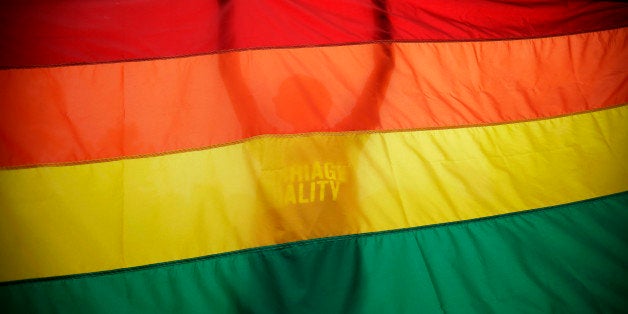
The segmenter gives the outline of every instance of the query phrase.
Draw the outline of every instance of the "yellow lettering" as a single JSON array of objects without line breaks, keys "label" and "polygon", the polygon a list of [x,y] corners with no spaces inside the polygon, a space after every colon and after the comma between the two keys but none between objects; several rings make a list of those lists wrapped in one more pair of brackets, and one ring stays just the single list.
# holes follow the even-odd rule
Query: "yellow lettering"
[{"label": "yellow lettering", "polygon": [[332,200],[335,201],[337,200],[339,190],[340,182],[330,181],[329,181],[332,193]]},{"label": "yellow lettering", "polygon": [[324,166],[325,175],[326,179],[333,180],[337,179],[336,178],[336,171],[335,173],[333,164],[329,163],[325,163]]},{"label": "yellow lettering", "polygon": [[310,202],[304,197],[304,183],[299,183],[298,186],[298,200],[300,204],[306,203]]},{"label": "yellow lettering", "polygon": [[[339,196],[340,185],[347,181],[349,166],[327,162],[314,161],[308,164],[295,165],[275,170],[270,174],[279,181],[284,181],[285,183],[276,187],[271,193],[277,195],[277,199],[282,201],[284,205],[313,203],[318,201],[322,202],[326,200],[337,201]],[[329,192],[326,190],[329,186]]]},{"label": "yellow lettering", "polygon": [[314,182],[310,182],[310,197],[309,201],[312,202],[314,202],[315,198],[316,183]]},{"label": "yellow lettering", "polygon": [[325,187],[328,182],[329,181],[317,181],[317,183],[319,186],[320,195],[319,198],[320,201],[324,201],[325,197]]},{"label": "yellow lettering", "polygon": [[311,178],[314,182],[314,180],[323,179],[323,171],[321,166],[319,162],[315,162],[312,167],[312,178]]}]

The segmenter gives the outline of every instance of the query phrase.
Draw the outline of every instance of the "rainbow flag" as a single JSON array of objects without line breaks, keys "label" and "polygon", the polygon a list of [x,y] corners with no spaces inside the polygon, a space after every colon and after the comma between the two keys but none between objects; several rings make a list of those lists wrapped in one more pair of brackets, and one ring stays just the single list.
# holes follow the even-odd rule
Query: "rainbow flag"
[{"label": "rainbow flag", "polygon": [[141,0],[119,1],[75,0],[14,2],[0,4],[0,274],[0,301],[3,313],[467,313],[620,313],[628,308],[628,4],[617,1],[218,0]]}]

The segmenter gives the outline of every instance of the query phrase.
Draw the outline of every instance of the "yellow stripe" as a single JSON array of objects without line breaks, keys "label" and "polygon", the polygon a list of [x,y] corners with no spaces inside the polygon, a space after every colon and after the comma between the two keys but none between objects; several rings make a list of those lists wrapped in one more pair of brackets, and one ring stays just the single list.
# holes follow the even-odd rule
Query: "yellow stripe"
[{"label": "yellow stripe", "polygon": [[628,158],[627,105],[616,108],[553,119],[483,127],[408,132],[324,134],[257,138],[243,143],[200,151],[153,157],[72,166],[6,170],[0,172],[0,244],[3,254],[0,266],[1,281],[89,272],[161,262],[284,242],[345,234],[361,233],[455,221],[566,203],[628,190],[628,171],[624,164]]}]

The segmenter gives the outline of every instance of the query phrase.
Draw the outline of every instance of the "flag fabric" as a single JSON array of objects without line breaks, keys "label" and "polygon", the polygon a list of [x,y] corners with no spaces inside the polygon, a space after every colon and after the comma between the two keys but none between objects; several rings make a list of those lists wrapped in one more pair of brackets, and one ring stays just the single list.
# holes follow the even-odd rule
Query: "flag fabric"
[{"label": "flag fabric", "polygon": [[155,312],[274,313],[595,313],[619,313],[628,310],[628,66],[628,5],[619,1],[510,1],[308,0],[210,1],[134,0],[121,2],[86,0],[80,1],[34,1],[2,4],[0,38],[0,296],[3,312],[122,313]]}]

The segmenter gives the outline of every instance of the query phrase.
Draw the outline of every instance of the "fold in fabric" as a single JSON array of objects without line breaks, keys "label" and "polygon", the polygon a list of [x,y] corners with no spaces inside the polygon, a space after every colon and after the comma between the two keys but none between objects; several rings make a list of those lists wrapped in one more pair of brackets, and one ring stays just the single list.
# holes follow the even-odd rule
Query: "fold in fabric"
[{"label": "fold in fabric", "polygon": [[[525,0],[509,1],[458,1],[450,3],[434,0],[424,1],[402,0],[352,0],[348,1],[320,0],[292,0],[288,1],[260,0],[252,2],[247,0],[216,1],[190,0],[183,2],[174,0],[128,1],[117,2],[93,0],[76,1],[52,1],[4,2],[0,5],[0,20],[4,21],[0,33],[0,68],[93,63],[182,56],[237,49],[296,46],[331,45],[377,41],[382,27],[376,16],[386,7],[391,31],[390,39],[401,41],[445,41],[524,38],[580,33],[626,26],[628,7],[620,1],[578,1],[566,3],[558,0],[531,3]],[[227,31],[229,35],[229,45],[221,45],[220,38]],[[227,24],[231,26],[229,30],[224,29]]]},{"label": "fold in fabric", "polygon": [[379,44],[298,49],[251,51],[166,60],[53,68],[0,71],[0,97],[11,106],[0,106],[0,166],[31,166],[41,164],[81,162],[142,155],[149,155],[221,145],[262,134],[288,134],[318,131],[383,130],[436,128],[510,122],[563,115],[609,107],[628,102],[627,28],[614,30],[567,36],[515,41],[393,44],[385,47]]},{"label": "fold in fabric", "polygon": [[557,311],[619,313],[628,306],[624,291],[628,290],[626,261],[628,257],[625,223],[628,219],[628,193],[623,193],[596,199],[550,208],[462,223],[392,232],[307,241],[193,260],[104,273],[0,285],[0,302],[10,312],[119,313],[150,312],[188,312],[237,313],[247,312],[264,313],[322,312],[331,313],[407,313],[411,312],[454,313],[552,312]]},{"label": "fold in fabric", "polygon": [[408,132],[325,134],[257,138],[238,144],[185,153],[91,164],[6,170],[0,172],[0,200],[4,207],[0,214],[0,245],[7,254],[1,261],[0,279],[10,280],[82,273],[177,260],[259,246],[332,236],[413,227],[502,214],[572,202],[628,190],[624,161],[628,159],[628,133],[615,131],[625,126],[628,105],[615,108],[552,119],[493,126]]}]

